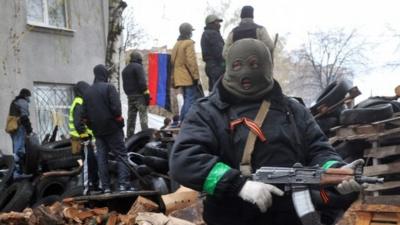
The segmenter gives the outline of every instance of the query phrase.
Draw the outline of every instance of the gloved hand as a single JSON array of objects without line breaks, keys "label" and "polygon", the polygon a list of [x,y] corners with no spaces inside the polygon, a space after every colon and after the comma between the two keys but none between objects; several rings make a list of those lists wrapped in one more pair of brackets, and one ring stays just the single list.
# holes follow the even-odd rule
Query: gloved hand
[{"label": "gloved hand", "polygon": [[278,195],[279,196],[283,196],[284,192],[278,188],[272,185],[254,181],[246,181],[246,182],[242,188],[239,193],[239,197],[246,201],[257,205],[261,212],[266,212],[268,208],[272,205],[272,194]]},{"label": "gloved hand", "polygon": [[115,120],[120,128],[123,128],[125,124],[124,123],[124,118],[121,116],[119,116],[115,118]]},{"label": "gloved hand", "polygon": [[150,99],[150,94],[149,93],[145,93],[144,96],[145,105],[147,105],[147,107],[150,103],[151,97]]},{"label": "gloved hand", "polygon": [[[353,179],[349,179],[351,180],[346,180],[341,182],[341,183],[336,186],[336,190],[341,194],[348,194],[354,192],[358,192],[368,187],[368,184],[360,184]],[[342,167],[340,168],[349,168],[354,170],[357,166],[362,165],[364,165],[364,160],[362,159],[358,159],[354,161],[353,162]]]}]

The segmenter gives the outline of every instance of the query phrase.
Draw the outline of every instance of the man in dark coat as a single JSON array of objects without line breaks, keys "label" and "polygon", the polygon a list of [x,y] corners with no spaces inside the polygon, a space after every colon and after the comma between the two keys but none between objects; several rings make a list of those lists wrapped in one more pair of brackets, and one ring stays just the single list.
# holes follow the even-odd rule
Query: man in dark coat
[{"label": "man in dark coat", "polygon": [[240,16],[241,20],[238,26],[233,29],[228,36],[225,44],[223,50],[223,54],[226,58],[226,54],[230,46],[236,41],[245,38],[252,38],[257,39],[263,42],[269,49],[272,57],[273,57],[274,44],[267,31],[265,27],[255,23],[254,20],[254,8],[251,6],[244,6],[241,11]]},{"label": "man in dark coat", "polygon": [[224,41],[220,33],[221,24],[220,24],[223,20],[214,15],[208,15],[205,21],[206,25],[203,32],[201,40],[202,56],[203,60],[205,63],[205,71],[209,81],[209,91],[211,91],[215,84],[218,79],[222,76],[225,71],[224,59],[223,58],[222,53],[224,45]]},{"label": "man in dark coat", "polygon": [[148,128],[148,122],[147,107],[149,104],[150,98],[144,69],[142,63],[142,57],[141,53],[137,51],[133,51],[130,56],[130,63],[126,66],[122,72],[123,83],[123,87],[124,91],[128,98],[128,105],[127,138],[131,137],[135,132],[136,118],[138,113],[139,113],[141,129],[143,130]]},{"label": "man in dark coat", "polygon": [[116,158],[118,166],[118,175],[119,191],[125,191],[130,189],[129,180],[129,172],[127,167],[121,160],[126,158],[127,150],[124,144],[124,132],[123,134],[124,120],[121,111],[121,103],[119,95],[115,87],[111,84],[107,83],[108,77],[108,72],[105,66],[100,64],[94,67],[94,73],[95,77],[93,85],[87,89],[83,96],[84,116],[87,120],[87,124],[93,132],[96,139],[97,155],[99,168],[99,175],[103,190],[106,193],[111,192],[110,185],[110,180],[108,168],[108,152],[112,151]]},{"label": "man in dark coat", "polygon": [[17,131],[10,133],[12,140],[13,150],[15,165],[14,177],[23,176],[22,166],[23,160],[25,156],[25,140],[26,136],[32,134],[32,128],[31,123],[29,117],[30,115],[29,110],[29,106],[31,94],[30,90],[23,88],[11,103],[9,111],[9,116],[19,118]]},{"label": "man in dark coat", "polygon": [[[223,78],[216,85],[211,95],[196,102],[187,115],[186,120],[182,125],[171,152],[170,157],[170,173],[175,180],[184,186],[207,193],[203,217],[206,223],[210,225],[260,225],[301,224],[294,208],[291,196],[283,193],[281,186],[275,186],[255,181],[248,180],[247,176],[263,166],[290,167],[299,162],[305,166],[340,167],[346,165],[339,155],[335,152],[309,112],[305,107],[296,101],[284,95],[278,83],[272,78],[272,62],[269,50],[261,41],[254,39],[243,39],[234,43],[228,52],[226,62],[226,72]],[[362,186],[351,179],[336,186],[337,191],[344,193],[361,190]],[[249,135],[255,135],[255,140],[251,154],[245,154],[244,149],[247,144]],[[265,104],[270,105],[264,120],[257,124],[260,107]],[[246,156],[250,157],[249,164],[241,164]]]}]

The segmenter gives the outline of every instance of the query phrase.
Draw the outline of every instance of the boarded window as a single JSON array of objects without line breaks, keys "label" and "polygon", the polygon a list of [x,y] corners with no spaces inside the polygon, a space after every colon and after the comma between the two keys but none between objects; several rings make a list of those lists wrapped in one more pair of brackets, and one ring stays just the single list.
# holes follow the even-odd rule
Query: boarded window
[{"label": "boarded window", "polygon": [[68,85],[52,84],[34,83],[34,99],[36,108],[35,109],[37,121],[36,125],[38,135],[41,141],[47,134],[51,134],[56,125],[58,126],[57,139],[60,139],[62,136],[67,137],[69,136],[68,120],[69,114],[69,109],[71,104],[73,100],[73,85]]}]

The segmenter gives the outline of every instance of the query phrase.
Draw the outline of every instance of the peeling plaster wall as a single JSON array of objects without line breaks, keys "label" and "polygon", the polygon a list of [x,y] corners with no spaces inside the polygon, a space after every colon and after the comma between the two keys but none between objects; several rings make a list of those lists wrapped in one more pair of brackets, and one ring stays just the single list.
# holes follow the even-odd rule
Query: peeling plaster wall
[{"label": "peeling plaster wall", "polygon": [[[34,29],[26,24],[26,0],[1,0],[0,16],[2,15],[0,22],[0,124],[0,149],[4,153],[12,153],[10,137],[4,130],[10,102],[18,93],[20,89],[26,87],[32,91],[34,82],[58,83],[63,84],[73,84],[81,80],[91,83],[93,79],[92,67],[105,61],[105,55],[108,14],[108,0],[87,0],[81,1],[69,0],[69,15],[70,27],[75,32],[57,32],[51,29]],[[30,107],[31,119],[34,130],[36,125],[35,104],[32,100]]]}]

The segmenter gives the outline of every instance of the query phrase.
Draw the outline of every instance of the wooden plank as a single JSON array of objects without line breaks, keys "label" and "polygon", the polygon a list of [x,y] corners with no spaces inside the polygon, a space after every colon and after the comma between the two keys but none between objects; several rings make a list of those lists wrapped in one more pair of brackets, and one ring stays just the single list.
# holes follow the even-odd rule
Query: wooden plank
[{"label": "wooden plank", "polygon": [[372,217],[371,213],[367,212],[360,212],[356,213],[356,225],[370,225],[370,222]]},{"label": "wooden plank", "polygon": [[[365,203],[372,204],[384,204],[389,205],[400,206],[400,195],[383,195],[379,196],[365,196]],[[398,212],[400,212],[399,210]]]},{"label": "wooden plank", "polygon": [[[355,205],[354,203],[350,209],[350,210],[356,212],[360,211],[371,212],[387,212],[400,213],[400,206],[389,204],[373,204],[375,203],[368,204],[364,203],[359,205],[357,201]],[[393,196],[389,196],[389,198],[393,198]],[[371,196],[365,196],[368,197],[373,197]],[[384,196],[380,196],[378,197],[382,197]],[[396,196],[394,197],[398,197],[400,196]]]},{"label": "wooden plank", "polygon": [[383,158],[388,156],[399,155],[400,155],[400,145],[394,145],[392,146],[388,146],[375,148],[365,149],[364,152],[364,157]]},{"label": "wooden plank", "polygon": [[368,166],[364,167],[364,175],[368,176],[372,176],[388,174],[400,173],[400,162],[396,162],[392,163],[379,165]]},{"label": "wooden plank", "polygon": [[397,217],[397,213],[374,213],[372,219],[373,222],[393,222],[397,223],[398,220],[399,222],[399,218]]},{"label": "wooden plank", "polygon": [[371,191],[376,191],[387,190],[395,188],[400,187],[400,181],[389,181],[391,182],[386,182],[383,184],[370,184],[366,190],[364,191],[373,192]]}]

